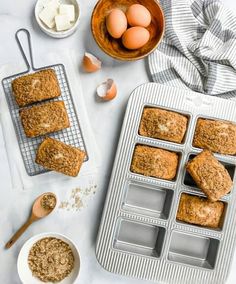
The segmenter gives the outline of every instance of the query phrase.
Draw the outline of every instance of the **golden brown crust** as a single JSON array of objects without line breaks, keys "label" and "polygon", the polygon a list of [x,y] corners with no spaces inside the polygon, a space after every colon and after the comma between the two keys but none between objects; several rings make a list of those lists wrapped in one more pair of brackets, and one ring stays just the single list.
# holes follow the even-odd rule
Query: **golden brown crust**
[{"label": "golden brown crust", "polygon": [[141,174],[146,176],[155,177],[163,179],[170,180],[174,179],[176,175],[178,164],[178,156],[176,153],[157,148],[141,145],[137,145],[135,148],[133,158],[131,165],[131,171],[135,173]]},{"label": "golden brown crust", "polygon": [[20,110],[20,114],[21,120],[26,136],[30,138],[35,137],[64,129],[69,127],[70,125],[65,105],[63,101],[59,101],[55,102],[51,102],[43,104]]},{"label": "golden brown crust", "polygon": [[223,154],[236,155],[236,125],[232,123],[223,121],[218,121],[203,119],[198,119],[195,132],[193,143],[193,147],[205,148],[214,152]]},{"label": "golden brown crust", "polygon": [[69,176],[73,176],[73,177],[77,176],[79,172],[85,157],[85,152],[79,149],[63,143],[55,139],[47,137],[40,145],[37,151],[36,156],[36,162],[47,169],[56,171],[64,174]]},{"label": "golden brown crust", "polygon": [[161,139],[172,142],[182,143],[187,127],[188,118],[183,115],[177,113],[156,108],[148,108],[144,108],[144,109],[139,130],[140,135],[149,137],[154,138]]},{"label": "golden brown crust", "polygon": [[55,71],[51,69],[46,69],[48,70],[43,70],[38,72],[17,78],[12,82],[13,93],[15,97],[17,104],[21,107],[37,102],[53,98],[60,97],[61,93],[58,81],[56,75]]},{"label": "golden brown crust", "polygon": [[232,187],[233,183],[230,176],[228,172],[225,168],[213,155],[209,150],[203,150],[200,154],[196,156],[193,160],[189,161],[186,167],[187,170],[194,180],[198,186],[206,195],[211,201],[216,201],[226,194],[229,193]]},{"label": "golden brown crust", "polygon": [[220,201],[214,202],[209,201],[205,198],[203,198],[183,193],[181,196],[177,214],[177,220],[193,224],[214,228],[220,228],[221,219],[224,211],[224,203]]}]

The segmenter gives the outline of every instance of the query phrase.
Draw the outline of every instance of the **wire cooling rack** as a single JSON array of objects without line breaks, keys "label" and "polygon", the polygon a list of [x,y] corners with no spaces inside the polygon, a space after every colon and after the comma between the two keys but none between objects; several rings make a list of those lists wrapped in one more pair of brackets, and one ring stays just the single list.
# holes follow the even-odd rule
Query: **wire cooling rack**
[{"label": "wire cooling rack", "polygon": [[[61,131],[60,131],[47,135],[51,137],[59,140],[69,145],[82,149],[86,154],[84,162],[88,160],[88,155],[82,132],[80,126],[78,117],[75,108],[64,65],[60,64],[53,65],[40,68],[34,68],[30,35],[29,30],[21,29],[16,32],[16,39],[23,57],[27,66],[27,71],[25,72],[13,75],[2,80],[2,83],[9,109],[15,130],[18,142],[24,163],[28,175],[33,176],[47,172],[48,170],[35,163],[36,153],[39,145],[43,140],[44,137],[26,138],[19,114],[19,108],[15,100],[12,90],[12,82],[15,78],[38,71],[51,68],[56,72],[57,77],[61,91],[61,97],[50,100],[51,101],[55,101],[64,100],[70,123],[70,127]],[[20,42],[19,35],[20,32],[26,34],[27,36],[29,50],[30,64],[26,56],[23,48]]]}]

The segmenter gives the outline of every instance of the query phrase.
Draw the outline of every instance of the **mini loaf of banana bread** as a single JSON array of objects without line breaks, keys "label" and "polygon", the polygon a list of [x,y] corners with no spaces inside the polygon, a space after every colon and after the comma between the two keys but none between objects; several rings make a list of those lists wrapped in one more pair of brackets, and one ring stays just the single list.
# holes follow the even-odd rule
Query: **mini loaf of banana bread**
[{"label": "mini loaf of banana bread", "polygon": [[224,210],[224,203],[220,201],[212,202],[204,198],[183,193],[181,196],[177,214],[177,220],[193,224],[214,228],[219,228],[221,224],[221,220]]},{"label": "mini loaf of banana bread", "polygon": [[232,187],[233,183],[230,176],[228,172],[225,168],[214,156],[209,150],[203,150],[200,154],[196,156],[193,160],[189,161],[186,167],[187,170],[194,180],[199,188],[206,194],[210,201],[216,201],[226,194],[229,193]]},{"label": "mini loaf of banana bread", "polygon": [[12,82],[12,89],[17,103],[19,107],[23,107],[30,104],[53,98],[60,97],[61,93],[58,81],[56,75],[55,71],[51,69],[46,69],[48,70],[43,70],[38,72],[17,78]]},{"label": "mini loaf of banana bread", "polygon": [[154,138],[161,139],[172,142],[182,143],[184,137],[186,132],[188,119],[183,115],[171,111],[161,110],[163,109],[153,108],[148,107],[144,109],[139,130],[140,135],[149,137]]},{"label": "mini loaf of banana bread", "polygon": [[174,179],[176,175],[177,171],[178,163],[178,156],[176,153],[161,149],[142,145],[137,145],[135,148],[133,157],[131,165],[131,170],[132,172],[147,176],[170,180]]},{"label": "mini loaf of banana bread", "polygon": [[205,148],[214,152],[223,154],[236,155],[236,125],[232,123],[228,122],[221,121],[217,121],[205,119],[198,119],[197,123],[194,137],[193,142],[193,146],[201,148]]},{"label": "mini loaf of banana bread", "polygon": [[69,176],[73,176],[73,177],[77,176],[79,172],[85,157],[85,152],[79,149],[65,144],[57,140],[47,137],[40,145],[37,151],[36,158],[36,162],[47,169],[56,171],[64,174]]},{"label": "mini loaf of banana bread", "polygon": [[35,137],[64,129],[69,127],[70,125],[65,105],[63,101],[58,101],[54,102],[51,102],[39,105],[33,106],[32,107],[20,110],[20,114],[21,120],[26,136],[30,138]]}]

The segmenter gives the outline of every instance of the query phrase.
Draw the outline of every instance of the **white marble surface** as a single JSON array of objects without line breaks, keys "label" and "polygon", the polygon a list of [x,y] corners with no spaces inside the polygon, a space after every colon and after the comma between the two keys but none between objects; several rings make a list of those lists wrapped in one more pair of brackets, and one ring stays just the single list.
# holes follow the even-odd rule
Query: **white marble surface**
[{"label": "white marble surface", "polygon": [[[128,284],[144,282],[112,274],[102,269],[96,261],[94,249],[96,236],[102,209],[119,135],[121,124],[129,94],[138,85],[148,81],[146,61],[141,61],[130,63],[123,63],[110,59],[99,50],[91,36],[89,24],[92,10],[96,2],[95,0],[80,1],[81,7],[81,19],[78,31],[72,37],[61,40],[51,39],[40,31],[33,18],[33,10],[35,1],[29,0],[16,1],[12,0],[5,0],[0,2],[0,67],[5,64],[16,62],[23,63],[14,40],[14,33],[17,28],[24,27],[31,29],[36,60],[36,64],[40,65],[40,58],[37,58],[37,53],[42,54],[55,49],[72,49],[77,51],[76,62],[81,78],[85,102],[96,141],[102,157],[102,164],[96,193],[86,201],[86,207],[76,212],[59,210],[52,215],[32,226],[11,250],[7,251],[2,248],[11,235],[25,220],[28,216],[31,203],[39,193],[49,190],[50,187],[24,191],[12,188],[4,146],[0,140],[0,179],[1,183],[0,214],[0,226],[1,230],[0,237],[0,283],[9,284],[15,284],[20,283],[16,268],[16,261],[19,251],[25,240],[34,235],[46,231],[55,231],[63,233],[72,238],[79,248],[82,260],[80,277],[76,283],[85,284],[104,284],[117,283]],[[97,85],[109,76],[115,79],[119,90],[118,97],[110,103],[100,103],[95,99],[94,92]],[[97,54],[103,61],[102,71],[90,75],[82,73],[79,67],[84,50]],[[70,193],[71,186],[56,186],[51,185],[50,188],[60,196],[65,192]],[[236,275],[233,268],[226,284],[236,283]],[[236,2],[228,0],[224,3],[236,11]],[[236,256],[232,266],[236,268]]]}]

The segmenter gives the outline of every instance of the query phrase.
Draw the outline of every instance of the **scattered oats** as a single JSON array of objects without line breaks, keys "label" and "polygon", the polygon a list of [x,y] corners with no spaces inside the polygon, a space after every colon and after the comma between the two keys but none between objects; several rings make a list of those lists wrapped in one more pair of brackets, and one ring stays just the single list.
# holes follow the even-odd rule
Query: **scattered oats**
[{"label": "scattered oats", "polygon": [[60,209],[65,209],[69,206],[69,202],[66,201],[62,201],[59,206]]},{"label": "scattered oats", "polygon": [[85,194],[86,196],[90,194],[91,193],[91,189],[93,188],[86,188],[84,192],[84,196]]},{"label": "scattered oats", "polygon": [[73,210],[77,211],[82,209],[84,207],[84,203],[85,199],[87,199],[89,195],[97,193],[96,192],[97,185],[92,185],[83,189],[79,188],[80,187],[72,189],[69,199],[69,201],[62,201],[59,207],[60,209],[64,209],[68,211]]},{"label": "scattered oats", "polygon": [[74,204],[77,210],[83,207],[83,202],[79,196],[78,195],[75,199],[75,204]]}]

